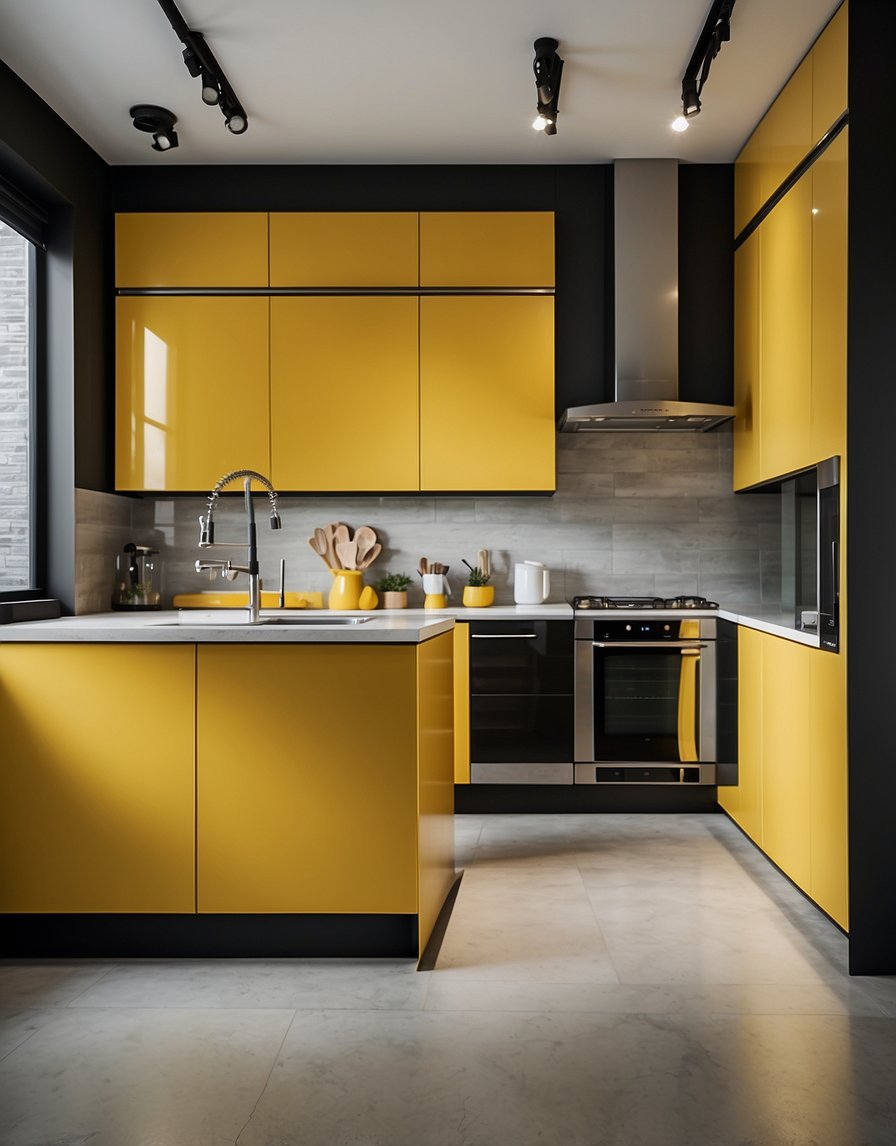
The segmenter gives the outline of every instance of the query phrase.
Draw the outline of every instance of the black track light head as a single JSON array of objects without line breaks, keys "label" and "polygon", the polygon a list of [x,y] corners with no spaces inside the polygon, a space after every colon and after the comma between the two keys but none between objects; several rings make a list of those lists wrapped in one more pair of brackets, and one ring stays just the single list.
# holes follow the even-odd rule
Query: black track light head
[{"label": "black track light head", "polygon": [[544,36],[534,42],[535,55],[533,67],[537,91],[537,114],[532,127],[548,135],[555,135],[557,130],[558,101],[563,65],[563,61],[557,54],[558,40]]},{"label": "black track light head", "polygon": [[152,149],[159,151],[168,151],[178,147],[178,137],[174,127],[178,118],[169,110],[156,105],[148,105],[142,104],[131,106],[129,113],[133,120],[133,124],[136,129],[152,134],[153,138]]}]

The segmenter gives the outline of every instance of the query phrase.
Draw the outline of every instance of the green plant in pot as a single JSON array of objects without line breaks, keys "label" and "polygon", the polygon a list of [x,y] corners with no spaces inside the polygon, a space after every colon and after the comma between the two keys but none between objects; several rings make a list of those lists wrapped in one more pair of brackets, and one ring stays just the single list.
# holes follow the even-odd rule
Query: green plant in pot
[{"label": "green plant in pot", "polygon": [[401,573],[385,574],[376,584],[376,589],[380,596],[383,609],[407,608],[407,590],[411,582],[411,577]]},{"label": "green plant in pot", "polygon": [[464,560],[469,570],[468,581],[463,593],[463,604],[467,607],[485,607],[491,605],[494,600],[494,586],[490,584],[490,573],[483,570],[481,566],[473,566]]}]

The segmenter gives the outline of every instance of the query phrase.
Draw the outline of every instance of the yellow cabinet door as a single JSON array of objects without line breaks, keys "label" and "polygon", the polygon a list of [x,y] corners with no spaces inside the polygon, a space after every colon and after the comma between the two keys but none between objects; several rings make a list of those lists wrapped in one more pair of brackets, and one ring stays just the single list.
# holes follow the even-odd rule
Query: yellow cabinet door
[{"label": "yellow cabinet door", "polygon": [[[198,650],[197,745],[197,879],[199,912],[415,913],[417,909],[417,761],[416,650],[414,646],[253,646],[199,645]],[[235,704],[231,681],[258,681],[263,702],[253,705]]]},{"label": "yellow cabinet door", "polygon": [[763,708],[762,733],[762,847],[772,860],[801,888],[811,894],[811,803],[811,748],[810,659],[814,650],[784,639],[762,635],[762,682]]},{"label": "yellow cabinet door", "polygon": [[738,156],[735,165],[735,219],[734,232],[736,237],[751,220],[763,204],[763,188],[761,168],[761,137],[762,127],[760,123]]},{"label": "yellow cabinet door", "polygon": [[193,646],[0,644],[0,911],[11,913],[193,912],[194,908],[194,654]]},{"label": "yellow cabinet door", "polygon": [[420,364],[421,408],[421,489],[435,491],[543,491],[555,489],[554,355],[553,298],[541,296],[492,296],[484,297],[426,297],[421,300]]},{"label": "yellow cabinet door", "polygon": [[768,200],[785,179],[790,175],[810,151],[814,143],[812,136],[812,57],[810,52],[805,58],[779,95],[761,122],[760,143],[761,171],[760,177],[762,202]]},{"label": "yellow cabinet door", "polygon": [[812,212],[812,360],[811,437],[813,458],[820,459],[846,452],[847,299],[847,267],[848,127],[840,135],[817,160],[811,170],[813,202]]},{"label": "yellow cabinet door", "polygon": [[761,394],[759,415],[761,475],[766,480],[815,463],[810,444],[812,345],[812,178],[807,174],[787,193],[758,228],[760,239],[760,348]]},{"label": "yellow cabinet door", "polygon": [[416,212],[305,212],[301,213],[271,213],[270,218],[270,266],[271,286],[362,287],[416,286],[418,282],[418,217]]},{"label": "yellow cabinet door", "polygon": [[736,413],[733,428],[733,485],[735,490],[743,489],[758,483],[762,476],[760,452],[761,359],[760,352],[760,235],[755,230],[735,252],[734,381],[734,398]]},{"label": "yellow cabinet door", "polygon": [[763,842],[762,821],[762,746],[763,724],[762,661],[762,634],[741,626],[738,632],[738,785],[718,788],[719,803],[760,848]]},{"label": "yellow cabinet door", "polygon": [[845,657],[818,650],[811,653],[810,755],[811,763],[811,897],[844,928],[848,927],[848,808],[846,689]]},{"label": "yellow cabinet door", "polygon": [[848,107],[847,79],[848,73],[848,3],[843,3],[815,43],[812,51],[813,63],[813,124],[812,129],[813,143],[817,142]]},{"label": "yellow cabinet door", "polygon": [[420,216],[420,285],[426,287],[552,287],[554,283],[554,217],[552,212],[423,212]]},{"label": "yellow cabinet door", "polygon": [[272,479],[277,489],[297,491],[397,491],[418,489],[418,300],[411,297],[340,297],[280,297],[271,300],[272,392]]},{"label": "yellow cabinet door", "polygon": [[115,218],[115,281],[118,288],[185,287],[266,287],[268,283],[268,221],[266,213],[140,213],[118,214]]},{"label": "yellow cabinet door", "polygon": [[269,433],[268,299],[264,298],[229,297],[119,297],[116,301],[116,484],[117,490],[206,491],[223,475],[236,468],[251,468],[267,474],[270,468]]}]

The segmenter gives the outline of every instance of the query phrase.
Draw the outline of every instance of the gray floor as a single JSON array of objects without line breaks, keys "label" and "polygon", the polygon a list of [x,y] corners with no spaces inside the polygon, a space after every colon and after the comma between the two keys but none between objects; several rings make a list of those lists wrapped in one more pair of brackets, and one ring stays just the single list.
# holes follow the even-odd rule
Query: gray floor
[{"label": "gray floor", "polygon": [[896,1140],[896,980],[847,977],[845,937],[774,871],[723,816],[459,816],[458,852],[465,874],[436,970],[419,974],[409,962],[301,961],[0,963],[0,1143],[4,1146],[505,1146],[891,1146]]}]

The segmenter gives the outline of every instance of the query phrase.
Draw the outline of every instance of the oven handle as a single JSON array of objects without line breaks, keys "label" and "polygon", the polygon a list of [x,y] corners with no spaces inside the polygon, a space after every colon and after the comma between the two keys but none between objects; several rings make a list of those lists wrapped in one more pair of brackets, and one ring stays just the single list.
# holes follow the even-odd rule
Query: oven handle
[{"label": "oven handle", "polygon": [[471,639],[533,639],[537,638],[537,634],[533,633],[509,633],[505,634],[483,633],[475,633],[471,635]]},{"label": "oven handle", "polygon": [[607,641],[603,642],[591,641],[594,648],[630,648],[634,649],[651,648],[663,648],[685,650],[697,650],[708,647],[705,643],[690,641],[633,641]]}]

